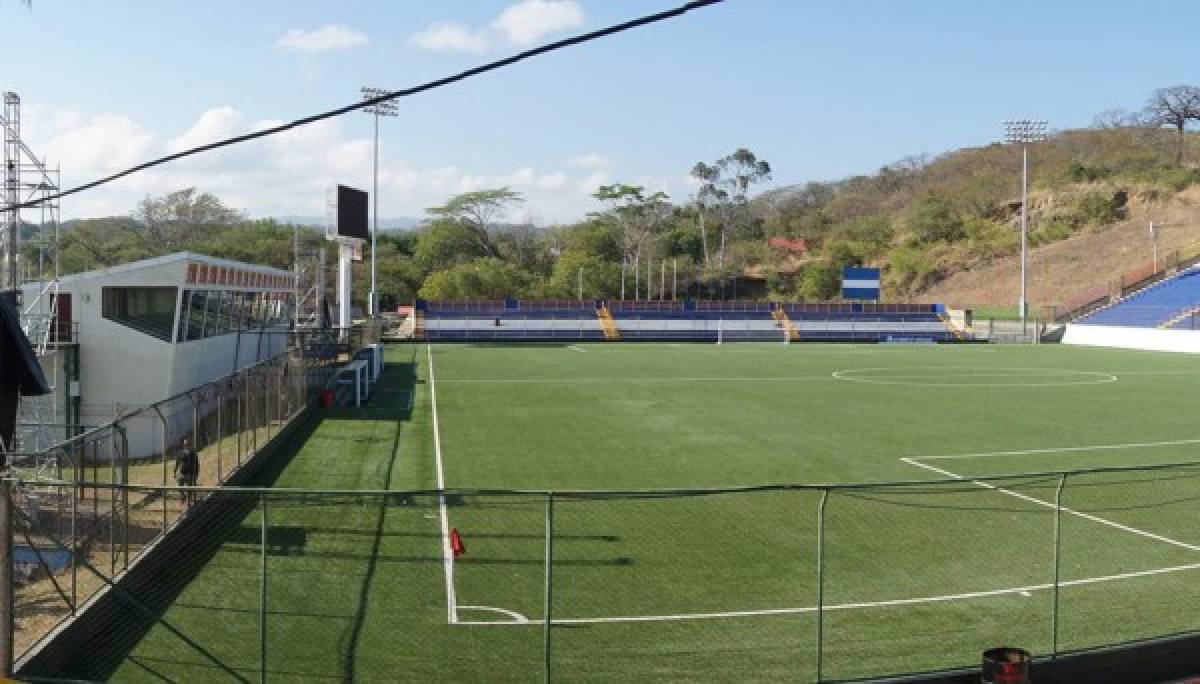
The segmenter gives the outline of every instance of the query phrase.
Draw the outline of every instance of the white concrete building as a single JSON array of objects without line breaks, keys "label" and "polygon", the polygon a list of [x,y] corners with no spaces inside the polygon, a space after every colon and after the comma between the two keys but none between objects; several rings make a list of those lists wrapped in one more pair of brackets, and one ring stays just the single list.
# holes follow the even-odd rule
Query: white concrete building
[{"label": "white concrete building", "polygon": [[[24,286],[24,308],[35,314],[55,312],[55,329],[77,329],[80,409],[77,422],[84,425],[101,425],[122,414],[178,394],[284,352],[286,336],[293,312],[293,274],[279,269],[182,252],[60,278],[53,298],[44,286],[35,283]],[[130,445],[133,451],[145,451],[154,445]]]}]

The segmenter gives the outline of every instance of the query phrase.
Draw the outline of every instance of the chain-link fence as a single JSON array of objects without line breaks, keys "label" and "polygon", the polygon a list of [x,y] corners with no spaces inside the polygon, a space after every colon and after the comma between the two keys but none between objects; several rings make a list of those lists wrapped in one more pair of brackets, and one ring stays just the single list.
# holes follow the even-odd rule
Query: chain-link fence
[{"label": "chain-link fence", "polygon": [[[21,509],[16,529],[44,551],[32,572],[41,594],[19,593],[24,614],[65,612],[99,588],[110,587],[61,635],[25,663],[24,675],[134,680],[147,674],[182,681],[273,678],[386,680],[653,678],[842,680],[975,666],[983,648],[1016,644],[1047,657],[1154,637],[1200,631],[1200,465],[1186,465],[893,484],[651,492],[342,492],[228,488],[201,491],[189,510],[181,488],[86,481],[76,487],[76,516],[34,518]],[[169,520],[188,509],[169,535],[159,538],[163,501]],[[158,545],[122,576],[149,539]]]},{"label": "chain-link fence", "polygon": [[[287,338],[284,353],[158,403],[124,413],[118,419],[36,453],[11,453],[12,502],[25,522],[14,529],[14,556],[17,584],[14,591],[15,653],[19,656],[87,602],[117,574],[124,571],[176,524],[181,515],[210,492],[173,496],[160,488],[190,482],[200,487],[218,487],[230,481],[246,463],[319,397],[339,360],[347,360],[359,347],[378,339],[378,331],[360,329],[278,333]],[[195,453],[194,475],[181,456]],[[125,485],[145,485],[159,489],[130,488]]]},{"label": "chain-link fence", "polygon": [[982,318],[974,318],[968,330],[971,339],[988,341],[994,343],[1031,344],[1037,343],[1041,340],[1053,329],[1059,327],[1048,323],[1037,316],[1030,316],[1026,320],[1014,319]]}]

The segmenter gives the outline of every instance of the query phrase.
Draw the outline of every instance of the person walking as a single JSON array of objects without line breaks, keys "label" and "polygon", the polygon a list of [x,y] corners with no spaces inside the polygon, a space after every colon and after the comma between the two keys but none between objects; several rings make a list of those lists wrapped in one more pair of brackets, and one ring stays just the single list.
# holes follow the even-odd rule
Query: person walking
[{"label": "person walking", "polygon": [[[180,450],[175,463],[175,477],[179,487],[195,487],[197,482],[199,467],[199,460],[197,451],[192,447],[190,438],[185,437],[181,443]],[[186,491],[181,494],[185,505],[190,505],[195,502],[196,493],[192,491]]]}]

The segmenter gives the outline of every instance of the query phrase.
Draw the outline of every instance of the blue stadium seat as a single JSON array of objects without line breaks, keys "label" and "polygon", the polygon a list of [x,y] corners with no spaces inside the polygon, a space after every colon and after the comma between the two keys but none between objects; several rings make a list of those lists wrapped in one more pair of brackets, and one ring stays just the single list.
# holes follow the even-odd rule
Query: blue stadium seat
[{"label": "blue stadium seat", "polygon": [[[1081,324],[1156,328],[1200,306],[1200,269],[1191,269],[1153,285],[1108,307],[1103,308],[1084,317],[1077,322]],[[1175,323],[1170,327],[1186,329],[1191,327],[1192,323],[1189,317]]]}]

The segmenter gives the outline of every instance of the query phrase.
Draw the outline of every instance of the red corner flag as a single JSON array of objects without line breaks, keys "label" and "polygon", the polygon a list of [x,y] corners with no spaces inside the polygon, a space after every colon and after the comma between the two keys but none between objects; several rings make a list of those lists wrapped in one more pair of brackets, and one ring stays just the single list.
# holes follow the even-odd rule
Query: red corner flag
[{"label": "red corner flag", "polygon": [[466,550],[457,528],[451,528],[450,535],[450,544],[454,557],[456,558],[464,554]]}]

